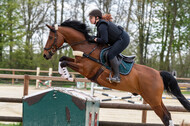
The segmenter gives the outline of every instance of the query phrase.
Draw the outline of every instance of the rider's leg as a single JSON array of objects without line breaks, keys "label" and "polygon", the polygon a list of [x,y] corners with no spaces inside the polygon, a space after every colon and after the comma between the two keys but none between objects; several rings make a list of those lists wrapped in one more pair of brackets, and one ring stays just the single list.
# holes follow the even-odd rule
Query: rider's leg
[{"label": "rider's leg", "polygon": [[112,77],[111,81],[118,83],[120,82],[119,73],[119,66],[118,59],[115,57],[119,54],[128,46],[130,40],[128,34],[124,31],[121,36],[120,39],[115,42],[111,47],[108,53],[108,56],[109,62],[114,73],[113,78]]},{"label": "rider's leg", "polygon": [[110,64],[114,74],[113,76],[110,80],[113,82],[120,83],[120,79],[119,68],[119,63],[117,58],[116,55],[113,59],[109,60]]}]

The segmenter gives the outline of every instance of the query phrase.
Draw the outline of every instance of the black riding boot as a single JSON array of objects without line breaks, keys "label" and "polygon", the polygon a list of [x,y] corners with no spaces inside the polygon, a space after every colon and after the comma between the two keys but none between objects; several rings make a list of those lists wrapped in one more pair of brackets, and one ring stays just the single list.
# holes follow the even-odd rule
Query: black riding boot
[{"label": "black riding boot", "polygon": [[111,82],[120,83],[120,79],[119,68],[119,63],[117,57],[114,57],[113,59],[109,61],[112,69],[113,70],[113,74],[114,74],[112,78],[111,79],[110,78]]}]

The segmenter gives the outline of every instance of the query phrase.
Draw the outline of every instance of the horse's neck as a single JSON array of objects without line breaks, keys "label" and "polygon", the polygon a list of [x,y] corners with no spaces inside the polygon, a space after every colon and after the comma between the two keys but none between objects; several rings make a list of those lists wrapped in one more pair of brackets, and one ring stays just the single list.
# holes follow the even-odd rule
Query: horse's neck
[{"label": "horse's neck", "polygon": [[81,33],[71,28],[67,27],[62,27],[60,30],[60,31],[63,35],[64,37],[65,35],[65,38],[68,44],[71,45],[72,49],[75,50],[84,52],[88,52],[92,50],[92,48],[93,48],[97,45],[95,44],[89,44],[88,41],[83,41],[86,40],[85,36]]}]

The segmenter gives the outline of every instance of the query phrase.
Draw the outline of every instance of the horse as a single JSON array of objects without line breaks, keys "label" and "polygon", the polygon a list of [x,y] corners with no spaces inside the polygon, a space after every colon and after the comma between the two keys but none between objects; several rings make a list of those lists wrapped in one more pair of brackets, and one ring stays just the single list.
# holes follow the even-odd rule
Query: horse
[{"label": "horse", "polygon": [[60,25],[50,26],[51,25],[46,25],[50,30],[48,39],[45,46],[43,54],[44,58],[48,60],[55,54],[57,50],[58,50],[68,46],[63,43],[67,43],[73,50],[73,52],[78,52],[74,58],[64,56],[59,59],[62,63],[62,67],[66,66],[81,74],[90,80],[97,83],[102,86],[123,91],[134,93],[142,96],[146,103],[148,103],[154,111],[159,117],[162,121],[165,126],[172,126],[174,125],[172,121],[171,115],[163,103],[162,96],[164,89],[169,93],[175,96],[186,109],[190,112],[190,103],[184,96],[181,92],[177,82],[175,78],[169,73],[165,71],[159,71],[149,67],[142,65],[134,63],[133,67],[128,75],[120,75],[121,79],[121,83],[111,83],[106,79],[111,71],[99,62],[100,58],[99,56],[102,49],[103,49],[109,46],[101,44],[96,43],[92,43],[88,42],[88,38],[90,37],[87,26],[83,23],[74,20],[67,20]]}]

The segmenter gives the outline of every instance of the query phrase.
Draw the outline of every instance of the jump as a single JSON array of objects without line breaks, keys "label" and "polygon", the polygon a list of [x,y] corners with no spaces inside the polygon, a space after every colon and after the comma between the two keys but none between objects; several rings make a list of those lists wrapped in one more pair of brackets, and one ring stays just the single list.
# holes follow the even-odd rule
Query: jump
[{"label": "jump", "polygon": [[141,95],[144,99],[151,107],[154,111],[161,119],[165,126],[172,126],[174,125],[169,111],[168,111],[163,103],[162,98],[162,94],[165,88],[169,93],[174,95],[187,110],[190,111],[190,105],[189,101],[185,98],[181,92],[176,79],[172,75],[167,72],[162,71],[162,72],[156,70],[152,68],[142,65],[134,63],[128,75],[120,74],[120,83],[112,82],[112,83],[106,78],[110,76],[111,70],[106,67],[100,60],[100,55],[102,50],[109,46],[96,43],[92,43],[88,41],[90,37],[87,30],[86,25],[77,21],[72,21],[68,20],[64,22],[59,26],[55,25],[56,26],[52,26],[46,25],[50,30],[49,37],[45,46],[43,55],[46,60],[50,59],[55,54],[57,50],[63,48],[63,43],[68,43],[76,54],[75,53],[75,58],[66,57],[64,56],[60,59],[62,67],[68,66],[75,71],[78,72],[92,81],[97,83],[105,87],[130,92],[136,94]]}]

